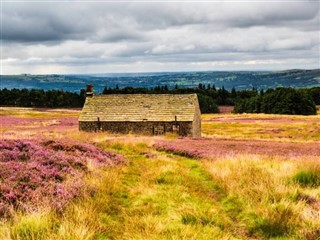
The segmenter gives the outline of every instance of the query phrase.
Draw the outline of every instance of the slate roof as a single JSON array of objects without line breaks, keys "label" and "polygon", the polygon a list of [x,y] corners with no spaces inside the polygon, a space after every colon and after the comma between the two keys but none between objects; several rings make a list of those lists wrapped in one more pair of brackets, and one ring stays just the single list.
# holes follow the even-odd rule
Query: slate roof
[{"label": "slate roof", "polygon": [[95,95],[92,97],[87,97],[79,119],[79,121],[89,121],[87,122],[97,121],[98,116],[100,121],[119,122],[127,121],[131,122],[152,121],[175,121],[175,116],[177,117],[177,121],[193,121],[198,101],[196,94],[118,94],[110,94],[108,95]]}]

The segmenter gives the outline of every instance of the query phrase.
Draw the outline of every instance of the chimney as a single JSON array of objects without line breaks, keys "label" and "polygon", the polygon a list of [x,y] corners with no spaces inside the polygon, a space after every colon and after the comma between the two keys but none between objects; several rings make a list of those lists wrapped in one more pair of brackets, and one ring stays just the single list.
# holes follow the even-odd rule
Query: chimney
[{"label": "chimney", "polygon": [[86,97],[92,97],[94,93],[93,86],[94,85],[87,85],[86,88]]}]

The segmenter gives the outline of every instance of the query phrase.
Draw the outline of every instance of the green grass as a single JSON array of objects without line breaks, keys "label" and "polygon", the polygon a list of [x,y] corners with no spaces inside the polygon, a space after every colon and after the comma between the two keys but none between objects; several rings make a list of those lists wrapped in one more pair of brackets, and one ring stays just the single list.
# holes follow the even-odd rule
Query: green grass
[{"label": "green grass", "polygon": [[320,184],[320,171],[312,170],[301,170],[295,174],[292,179],[293,179],[293,181],[304,187],[318,187]]},{"label": "green grass", "polygon": [[[116,216],[124,220],[119,227],[119,232],[123,233],[123,237],[128,236],[129,239],[173,239],[177,238],[194,239],[206,239],[210,236],[215,236],[223,238],[226,234],[225,227],[228,223],[228,216],[224,215],[213,197],[213,193],[217,196],[223,194],[221,189],[210,178],[208,174],[202,174],[197,161],[162,153],[156,153],[156,158],[147,158],[138,153],[140,151],[136,149],[130,153],[131,161],[126,167],[122,168],[118,175],[122,180],[122,192],[126,193],[122,203],[123,211]],[[122,148],[120,152],[128,156],[128,148]],[[141,153],[149,149],[140,149]],[[122,238],[118,233],[114,237]],[[115,146],[119,150],[119,145]]]}]

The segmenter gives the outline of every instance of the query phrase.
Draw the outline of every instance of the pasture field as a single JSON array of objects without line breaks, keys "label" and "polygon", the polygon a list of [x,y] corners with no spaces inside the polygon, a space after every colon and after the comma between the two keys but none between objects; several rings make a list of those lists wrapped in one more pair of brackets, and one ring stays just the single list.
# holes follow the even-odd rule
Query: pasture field
[{"label": "pasture field", "polygon": [[0,157],[0,239],[167,239],[320,239],[320,116],[299,116],[255,114],[233,114],[225,111],[221,114],[206,114],[202,116],[202,139],[181,138],[173,135],[158,137],[79,132],[77,122],[80,110],[11,108],[2,107],[0,111]]}]

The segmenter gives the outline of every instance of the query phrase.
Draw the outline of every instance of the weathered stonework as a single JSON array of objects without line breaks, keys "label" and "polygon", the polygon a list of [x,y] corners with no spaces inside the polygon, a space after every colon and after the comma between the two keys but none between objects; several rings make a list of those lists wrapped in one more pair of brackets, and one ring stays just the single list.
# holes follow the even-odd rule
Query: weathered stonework
[{"label": "weathered stonework", "polygon": [[79,130],[82,131],[93,132],[102,131],[106,131],[112,133],[124,133],[122,134],[132,133],[148,135],[162,135],[168,133],[173,133],[173,127],[178,125],[179,130],[175,132],[182,136],[193,136],[192,127],[192,122],[101,122],[95,121],[97,122],[79,122]]},{"label": "weathered stonework", "polygon": [[192,124],[192,136],[195,137],[201,137],[201,116],[200,107],[198,101],[198,99],[195,104],[195,112]]}]

